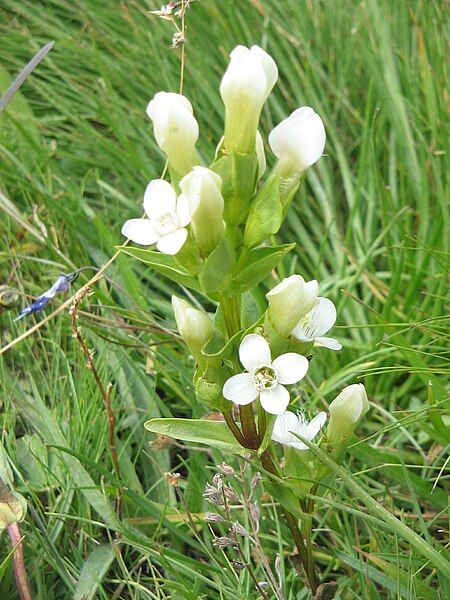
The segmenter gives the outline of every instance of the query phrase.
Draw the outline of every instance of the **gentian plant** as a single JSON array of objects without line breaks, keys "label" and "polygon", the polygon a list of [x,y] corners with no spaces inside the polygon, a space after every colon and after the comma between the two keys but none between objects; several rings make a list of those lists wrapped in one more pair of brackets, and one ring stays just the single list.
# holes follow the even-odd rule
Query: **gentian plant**
[{"label": "gentian plant", "polygon": [[329,406],[329,418],[325,411],[306,417],[309,407],[302,404],[289,410],[292,385],[298,391],[308,371],[309,360],[317,347],[321,353],[342,348],[336,339],[325,336],[336,322],[336,309],[331,300],[319,296],[319,283],[295,274],[280,281],[266,294],[267,304],[262,310],[255,292],[296,244],[272,245],[271,241],[279,229],[308,169],[322,157],[326,138],[323,122],[311,107],[300,107],[273,129],[267,140],[277,162],[264,180],[266,161],[262,139],[258,129],[260,112],[278,78],[277,65],[262,48],[239,46],[233,50],[219,90],[225,106],[225,129],[210,166],[201,165],[195,146],[199,132],[190,102],[182,95],[160,91],[148,105],[147,112],[152,121],[156,140],[167,159],[170,181],[156,180],[149,182],[143,198],[144,218],[129,219],[123,226],[123,235],[143,248],[124,245],[121,250],[147,264],[165,277],[197,294],[211,312],[194,307],[188,300],[172,296],[172,305],[179,332],[195,362],[193,378],[197,399],[210,409],[223,414],[223,420],[153,419],[144,425],[151,432],[186,441],[200,443],[242,456],[263,474],[264,488],[281,506],[296,545],[309,586],[314,593],[319,586],[319,575],[313,561],[311,524],[317,496],[327,492],[326,482],[333,474],[312,450],[320,447],[337,462],[341,461],[358,421],[369,408],[363,384],[349,385]]}]

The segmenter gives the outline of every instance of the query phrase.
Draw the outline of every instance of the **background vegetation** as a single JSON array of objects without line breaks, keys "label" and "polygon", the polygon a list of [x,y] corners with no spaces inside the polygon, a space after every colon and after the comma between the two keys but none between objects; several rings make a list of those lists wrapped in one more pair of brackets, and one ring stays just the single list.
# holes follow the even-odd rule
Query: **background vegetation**
[{"label": "background vegetation", "polygon": [[[221,134],[223,113],[218,87],[230,51],[237,43],[263,45],[279,64],[280,80],[262,116],[264,138],[274,125],[299,105],[310,105],[323,117],[328,135],[326,155],[308,174],[307,181],[290,210],[280,241],[297,241],[297,250],[285,262],[280,277],[295,272],[321,281],[321,291],[337,302],[341,353],[317,352],[299,403],[312,410],[327,405],[345,384],[364,381],[373,407],[347,460],[356,482],[433,545],[445,544],[448,431],[444,425],[445,377],[448,372],[448,319],[445,314],[449,219],[445,176],[448,159],[446,120],[445,2],[437,0],[201,0],[188,10],[184,91],[193,104],[201,130],[201,154],[209,159]],[[216,453],[153,440],[142,425],[150,416],[204,416],[208,411],[194,400],[191,365],[177,342],[169,301],[173,286],[125,255],[114,261],[92,295],[80,304],[79,323],[103,383],[114,382],[111,400],[116,420],[121,479],[124,486],[123,521],[118,522],[112,509],[116,485],[103,400],[72,331],[67,309],[1,356],[0,438],[13,464],[17,488],[28,498],[28,516],[22,526],[28,572],[36,598],[259,598],[247,568],[236,572],[232,553],[212,546],[213,534],[201,514],[210,509],[201,496],[222,458]],[[163,170],[163,158],[155,144],[144,107],[157,90],[179,90],[180,51],[171,49],[172,25],[149,14],[159,3],[142,0],[107,2],[100,0],[0,0],[0,91],[46,41],[56,40],[54,47],[0,118],[0,282],[20,288],[23,303],[49,287],[58,274],[86,265],[102,266],[114,252],[124,220],[137,214],[145,185]],[[339,582],[337,598],[449,598],[443,578],[401,540],[377,527],[363,507],[339,479],[315,522],[316,556],[325,580]],[[258,488],[261,511],[260,542],[272,568],[279,552],[284,598],[308,598],[308,592],[291,562],[292,540]],[[43,316],[12,323],[16,310],[0,314],[0,340],[4,346]],[[254,545],[246,540],[242,547],[258,581],[268,579]],[[10,564],[0,584],[2,598],[17,598]],[[171,470],[181,473],[180,489],[168,486],[164,473]],[[0,565],[11,550],[5,534],[0,544]],[[86,271],[73,285],[74,292],[92,275]],[[241,509],[238,519],[245,524],[249,516]]]}]

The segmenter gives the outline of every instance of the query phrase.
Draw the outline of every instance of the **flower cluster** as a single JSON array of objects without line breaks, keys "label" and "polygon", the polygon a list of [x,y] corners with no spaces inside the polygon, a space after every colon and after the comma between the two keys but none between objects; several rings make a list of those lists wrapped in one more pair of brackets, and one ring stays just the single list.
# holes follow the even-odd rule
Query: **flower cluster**
[{"label": "flower cluster", "polygon": [[[266,168],[265,143],[258,129],[261,111],[277,81],[278,69],[270,55],[261,48],[238,46],[232,52],[220,86],[225,116],[224,131],[211,165],[202,164],[197,148],[199,128],[191,102],[181,94],[159,91],[148,104],[147,113],[152,122],[156,143],[166,157],[170,182],[158,178],[148,184],[143,197],[144,218],[129,219],[121,231],[130,240],[142,246],[155,246],[156,250],[138,250],[125,246],[124,251],[138,258],[178,284],[200,293],[217,307],[214,316],[173,295],[172,303],[178,330],[196,362],[194,381],[198,400],[228,416],[228,424],[234,422],[232,404],[240,406],[240,424],[235,422],[234,436],[249,448],[257,448],[266,437],[301,452],[309,448],[302,440],[311,441],[324,427],[328,415],[322,411],[308,423],[303,411],[297,414],[288,410],[291,400],[289,387],[305,379],[315,346],[340,351],[342,343],[327,335],[336,322],[336,308],[331,300],[319,295],[319,282],[294,274],[282,280],[266,293],[267,304],[263,309],[255,299],[254,290],[277,266],[294,245],[271,246],[267,240],[278,233],[290,204],[304,179],[305,171],[321,158],[327,135],[321,117],[308,106],[300,107],[270,132],[267,143],[276,159],[270,172],[264,179]],[[364,386],[347,387],[329,407],[330,421],[327,431],[327,442],[348,440],[357,422],[368,406]]]}]

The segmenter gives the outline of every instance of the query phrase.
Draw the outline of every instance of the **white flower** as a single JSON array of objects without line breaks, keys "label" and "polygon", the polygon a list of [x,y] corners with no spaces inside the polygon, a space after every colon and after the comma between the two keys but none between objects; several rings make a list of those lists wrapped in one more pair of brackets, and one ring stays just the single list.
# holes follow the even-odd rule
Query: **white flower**
[{"label": "white flower", "polygon": [[298,172],[302,172],[319,160],[323,153],[326,139],[326,135],[323,123],[321,119],[312,108],[306,106],[295,110],[292,114],[273,129],[269,136],[269,144],[273,152],[277,157],[285,170],[290,170]]},{"label": "white flower", "polygon": [[188,199],[191,218],[191,225],[197,244],[202,255],[210,253],[218,244],[225,232],[225,226],[223,220],[224,201],[221,193],[222,181],[221,177],[206,167],[196,166],[179,183],[184,196]]},{"label": "white flower", "polygon": [[345,436],[349,437],[352,433],[358,421],[369,409],[369,404],[365,388],[363,384],[352,384],[343,389],[339,395],[332,401],[329,407],[330,417],[330,423],[327,434],[328,441],[333,442]]},{"label": "white flower", "polygon": [[278,357],[272,362],[270,348],[265,338],[257,334],[248,334],[242,341],[239,348],[239,354],[240,360],[247,372],[235,375],[228,379],[223,388],[223,394],[225,398],[239,405],[247,405],[259,397],[262,407],[269,413],[277,415],[284,412],[289,403],[290,398],[288,390],[282,384],[292,384],[298,382],[306,375],[309,366],[308,359],[296,353],[287,353]]},{"label": "white flower", "polygon": [[319,433],[325,423],[327,416],[325,412],[321,412],[314,417],[309,423],[303,413],[295,413],[288,411],[278,416],[275,421],[272,434],[272,440],[288,446],[294,447],[298,450],[308,450],[308,446],[301,441],[294,433],[310,441]]},{"label": "white flower", "polygon": [[243,153],[250,153],[255,150],[256,134],[261,109],[276,82],[278,75],[278,69],[270,55],[257,46],[253,46],[249,49],[243,46],[238,46],[230,53],[230,63],[221,81],[220,92],[226,109],[225,130],[225,148]]},{"label": "white flower", "polygon": [[209,317],[201,311],[192,307],[188,302],[173,295],[171,299],[175,317],[179,333],[188,346],[193,356],[198,360],[202,358],[201,350],[211,336],[213,331],[213,324]]},{"label": "white flower", "polygon": [[199,133],[198,123],[193,115],[193,108],[188,99],[182,95],[169,92],[158,92],[147,106],[147,114],[153,123],[155,137],[158,145],[165,153],[171,166],[180,178],[188,172],[199,161],[195,148]]},{"label": "white flower", "polygon": [[182,195],[177,200],[175,191],[167,181],[158,179],[150,182],[145,190],[143,205],[149,219],[130,219],[123,225],[122,234],[136,243],[143,245],[151,245],[156,243],[157,249],[163,253],[173,255],[177,253],[185,243],[188,233],[186,227],[190,223],[189,204],[187,198]]},{"label": "white flower", "polygon": [[293,275],[284,279],[270,291],[266,295],[269,303],[268,316],[270,322],[278,334],[283,337],[288,337],[301,318],[311,311],[317,302],[318,296],[318,283],[315,279],[307,282],[299,275]]},{"label": "white flower", "polygon": [[343,347],[336,339],[323,336],[333,327],[336,320],[336,310],[333,302],[326,298],[319,297],[317,303],[311,311],[302,318],[292,332],[293,336],[302,342],[313,342],[318,346],[322,346],[332,350],[339,350]]}]

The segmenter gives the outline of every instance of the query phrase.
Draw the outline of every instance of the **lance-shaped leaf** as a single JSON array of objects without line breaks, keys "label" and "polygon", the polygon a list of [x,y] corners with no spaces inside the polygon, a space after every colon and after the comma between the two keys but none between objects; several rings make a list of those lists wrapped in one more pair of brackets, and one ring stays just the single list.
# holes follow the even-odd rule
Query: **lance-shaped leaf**
[{"label": "lance-shaped leaf", "polygon": [[160,418],[148,420],[145,424],[145,428],[152,433],[163,435],[187,442],[204,444],[225,452],[242,455],[248,455],[249,450],[242,447],[236,440],[225,422],[218,421],[198,420],[192,420],[176,418]]}]

